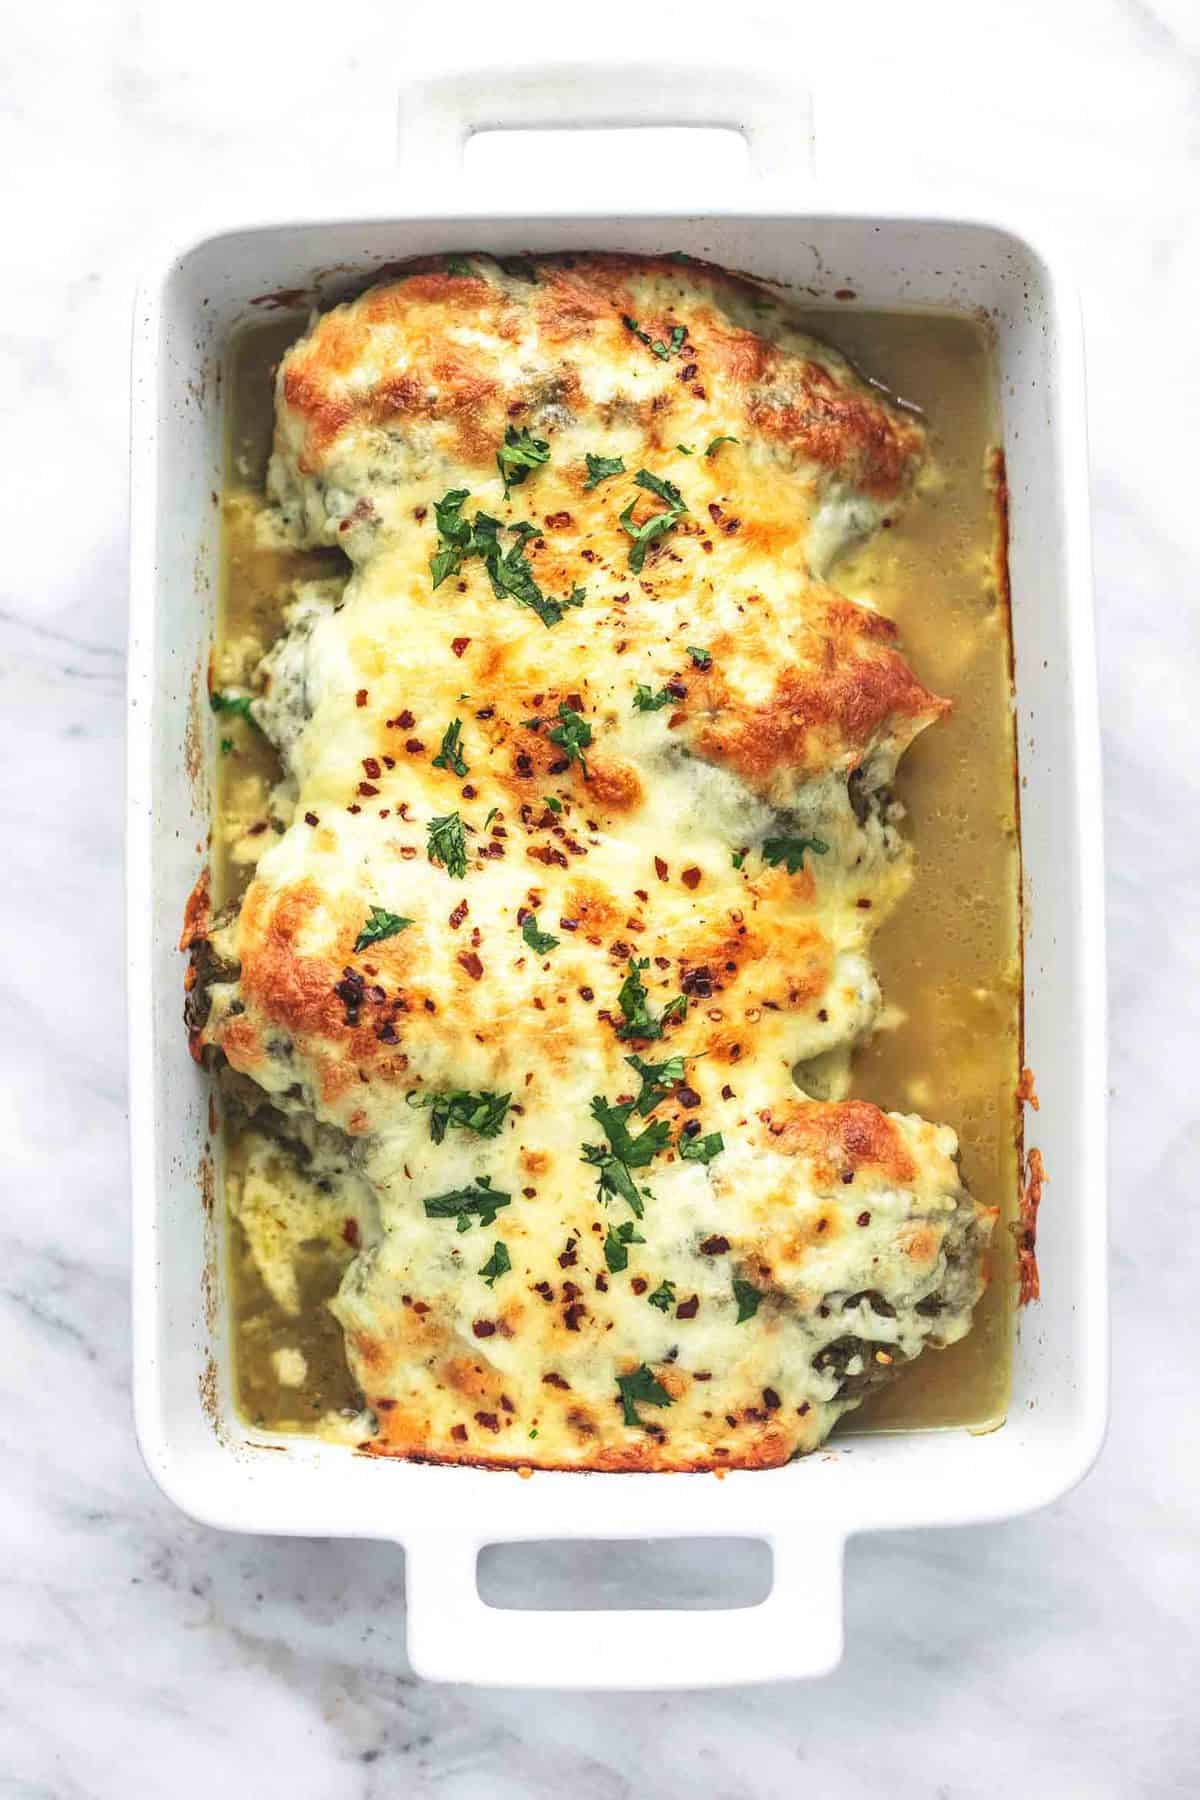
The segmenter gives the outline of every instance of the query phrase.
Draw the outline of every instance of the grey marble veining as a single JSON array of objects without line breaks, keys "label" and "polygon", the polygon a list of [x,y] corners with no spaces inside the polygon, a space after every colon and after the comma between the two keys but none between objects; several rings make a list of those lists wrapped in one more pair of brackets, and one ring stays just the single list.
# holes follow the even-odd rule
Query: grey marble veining
[{"label": "grey marble veining", "polygon": [[[1109,870],[1114,1183],[1114,1426],[1098,1469],[1076,1494],[1032,1520],[953,1532],[885,1535],[851,1544],[847,1566],[848,1656],[826,1682],[705,1694],[569,1695],[427,1687],[406,1672],[402,1555],[387,1546],[223,1536],[182,1519],[145,1476],[131,1433],[120,844],[129,318],[134,278],[177,210],[234,206],[246,180],[289,194],[389,156],[396,74],[448,49],[442,20],[409,8],[210,4],[204,10],[46,0],[7,15],[0,83],[0,163],[7,175],[0,343],[6,545],[0,577],[0,1058],[4,1157],[0,1239],[0,1794],[66,1800],[222,1793],[351,1800],[398,1793],[458,1800],[789,1797],[1191,1796],[1200,1786],[1196,1372],[1200,1215],[1193,1159],[1200,1150],[1200,771],[1193,737],[1200,673],[1196,442],[1200,415],[1200,17],[1193,0],[1017,0],[1002,10],[931,0],[830,10],[818,23],[779,3],[738,9],[747,41],[813,78],[824,169],[902,170],[931,193],[947,170],[1012,218],[1035,205],[1073,257],[1083,288],[1088,338]],[[521,11],[459,7],[453,37],[480,63],[519,40],[559,56],[596,47],[596,9],[532,2]],[[670,1],[620,48],[664,58],[719,40],[728,9]],[[499,1597],[538,1587],[540,1565],[527,1553],[488,1572]],[[597,1583],[613,1575],[581,1552]]]}]

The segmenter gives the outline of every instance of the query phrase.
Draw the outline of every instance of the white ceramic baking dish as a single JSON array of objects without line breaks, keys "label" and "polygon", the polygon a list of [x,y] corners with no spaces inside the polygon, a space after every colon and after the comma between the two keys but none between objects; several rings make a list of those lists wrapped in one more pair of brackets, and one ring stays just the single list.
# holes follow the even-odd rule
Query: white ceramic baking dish
[{"label": "white ceramic baking dish", "polygon": [[[882,1527],[976,1523],[1016,1514],[1060,1496],[1087,1470],[1102,1437],[1107,1401],[1104,986],[1100,785],[1090,586],[1083,376],[1076,302],[1052,255],[1001,223],[813,191],[805,185],[805,111],[771,85],[722,74],[664,85],[643,71],[590,69],[433,83],[404,95],[400,195],[346,201],[192,240],[166,258],[138,296],[134,346],[128,866],[136,1418],[143,1455],[159,1484],[188,1514],[228,1530],[391,1539],[406,1547],[409,1649],[416,1670],[435,1679],[556,1686],[685,1686],[819,1674],[837,1663],[842,1639],[842,1550],[849,1534]],[[296,307],[330,300],[386,263],[424,252],[463,248],[681,250],[823,294],[850,288],[864,306],[944,306],[985,312],[996,329],[1011,499],[1011,558],[1026,893],[1025,1024],[1041,1101],[1035,1135],[1050,1174],[1039,1243],[1044,1299],[1021,1319],[1009,1423],[987,1437],[955,1432],[876,1436],[774,1471],[710,1476],[514,1474],[389,1462],[249,1429],[233,1411],[208,1086],[185,1053],[178,939],[185,898],[206,855],[211,737],[204,682],[217,591],[224,351],[261,296],[295,291]],[[451,206],[461,148],[471,130],[497,125],[683,124],[739,128],[766,183],[745,203],[702,213],[651,210],[648,181],[570,215]],[[540,1612],[491,1609],[476,1591],[479,1547],[504,1540],[718,1537],[766,1539],[774,1552],[774,1586],[763,1604],[739,1611]]]}]

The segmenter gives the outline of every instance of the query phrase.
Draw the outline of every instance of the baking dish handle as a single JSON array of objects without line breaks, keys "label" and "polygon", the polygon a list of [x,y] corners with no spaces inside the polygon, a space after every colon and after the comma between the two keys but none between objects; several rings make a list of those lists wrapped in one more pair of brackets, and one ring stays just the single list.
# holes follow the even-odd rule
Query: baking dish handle
[{"label": "baking dish handle", "polygon": [[399,110],[399,151],[403,169],[419,170],[425,183],[451,179],[461,172],[463,151],[470,136],[491,130],[547,130],[693,127],[737,131],[747,142],[751,174],[757,183],[790,182],[812,170],[812,100],[806,91],[765,74],[737,66],[686,68],[667,80],[660,68],[617,63],[530,65],[438,75],[402,86]]},{"label": "baking dish handle", "polygon": [[416,1673],[430,1680],[493,1686],[578,1689],[642,1689],[699,1687],[821,1676],[840,1661],[843,1639],[842,1581],[844,1538],[830,1525],[808,1528],[802,1538],[772,1539],[773,1575],[771,1591],[759,1605],[733,1610],[546,1611],[501,1609],[484,1604],[477,1589],[477,1558],[484,1541],[431,1534],[406,1544],[408,1656]]}]

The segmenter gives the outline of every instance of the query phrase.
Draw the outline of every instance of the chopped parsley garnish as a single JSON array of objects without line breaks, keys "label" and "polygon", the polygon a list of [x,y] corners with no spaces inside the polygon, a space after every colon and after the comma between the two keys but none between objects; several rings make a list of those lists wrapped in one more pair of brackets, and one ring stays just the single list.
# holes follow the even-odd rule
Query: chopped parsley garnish
[{"label": "chopped parsley garnish", "polygon": [[648,685],[639,682],[635,689],[633,705],[635,709],[641,712],[652,712],[657,711],[671,703],[673,697],[665,686],[656,692],[652,691]]},{"label": "chopped parsley garnish", "polygon": [[578,761],[586,780],[588,776],[587,762],[582,751],[593,743],[592,729],[582,715],[561,702],[558,708],[560,724],[547,733],[548,740],[563,749],[569,761]]},{"label": "chopped parsley garnish", "polygon": [[607,1143],[602,1146],[584,1144],[581,1159],[599,1170],[599,1193],[603,1200],[608,1194],[624,1198],[638,1219],[644,1215],[643,1195],[638,1189],[631,1171],[648,1166],[655,1156],[668,1147],[670,1127],[666,1120],[656,1122],[635,1137],[628,1129],[628,1120],[633,1110],[633,1102],[610,1106],[601,1096],[593,1097],[591,1109],[593,1117],[605,1133]]},{"label": "chopped parsley garnish", "polygon": [[626,1063],[634,1069],[642,1081],[642,1088],[634,1104],[634,1110],[641,1116],[648,1116],[661,1101],[669,1095],[673,1087],[685,1078],[685,1058],[681,1055],[674,1056],[659,1064],[648,1063],[638,1056],[625,1057]]},{"label": "chopped parsley garnish", "polygon": [[636,1410],[637,1404],[647,1404],[662,1408],[672,1404],[671,1397],[649,1368],[643,1363],[639,1368],[627,1375],[618,1376],[617,1383],[622,1406],[625,1425],[637,1428],[643,1424]]},{"label": "chopped parsley garnish", "polygon": [[450,877],[459,878],[465,876],[467,865],[466,846],[463,825],[460,815],[456,812],[446,816],[431,819],[428,826],[427,851],[430,861],[441,862]]},{"label": "chopped parsley garnish", "polygon": [[651,544],[677,526],[679,519],[688,512],[677,485],[642,468],[635,477],[636,484],[664,501],[666,510],[652,515],[639,525],[633,522],[635,500],[620,514],[619,523],[633,541],[630,551],[630,569],[638,574],[643,567],[647,550]]},{"label": "chopped parsley garnish", "polygon": [[397,915],[377,906],[371,906],[353,947],[355,953],[359,953],[371,945],[396,935],[415,922],[410,918]]},{"label": "chopped parsley garnish", "polygon": [[522,927],[522,935],[527,945],[538,955],[544,955],[558,946],[560,939],[548,933],[541,931],[538,927],[536,915],[532,915],[524,920]]},{"label": "chopped parsley garnish", "polygon": [[482,1091],[457,1090],[444,1093],[408,1093],[408,1104],[416,1108],[431,1110],[430,1130],[433,1143],[440,1144],[451,1126],[472,1132],[481,1137],[495,1137],[500,1132],[511,1101],[511,1095]]},{"label": "chopped parsley garnish", "polygon": [[785,864],[788,874],[793,875],[802,867],[805,852],[810,851],[816,855],[826,855],[830,847],[817,837],[791,836],[765,839],[762,848],[763,856],[767,863],[773,866]]},{"label": "chopped parsley garnish", "polygon": [[461,751],[462,720],[456,717],[443,733],[439,752],[432,760],[432,765],[452,772],[460,777],[464,777],[470,772]]},{"label": "chopped parsley garnish", "polygon": [[706,1164],[725,1149],[722,1135],[719,1131],[703,1135],[681,1136],[678,1143],[679,1152],[682,1159]]},{"label": "chopped parsley garnish", "polygon": [[480,1226],[488,1226],[494,1223],[498,1211],[510,1204],[511,1195],[492,1189],[490,1178],[481,1176],[476,1184],[425,1199],[424,1210],[428,1218],[456,1218],[459,1233],[471,1229],[472,1215],[476,1215]]},{"label": "chopped parsley garnish", "polygon": [[628,1245],[632,1243],[645,1243],[645,1238],[637,1232],[635,1221],[629,1220],[614,1228],[609,1226],[604,1244],[604,1253],[608,1270],[612,1273],[619,1273],[625,1270],[628,1264]]},{"label": "chopped parsley garnish", "polygon": [[733,436],[723,434],[715,437],[711,440],[705,451],[705,456],[711,458],[723,443],[739,444],[740,440]]},{"label": "chopped parsley garnish", "polygon": [[544,796],[544,803],[548,809],[556,815],[560,815],[564,809],[562,803],[556,796]]},{"label": "chopped parsley garnish", "polygon": [[745,851],[738,851],[733,853],[731,858],[732,866],[736,870],[741,870],[745,859]]},{"label": "chopped parsley garnish", "polygon": [[214,713],[224,715],[236,715],[248,721],[252,725],[256,723],[251,710],[253,696],[232,694],[215,689],[210,695],[210,707]]},{"label": "chopped parsley garnish", "polygon": [[526,428],[517,429],[510,424],[506,430],[504,442],[497,453],[496,461],[504,486],[505,499],[509,497],[511,488],[522,484],[533,469],[549,462],[550,449],[547,441],[532,437]]},{"label": "chopped parsley garnish", "polygon": [[680,453],[687,456],[691,456],[695,454],[694,447],[686,445],[682,443],[677,443],[676,450]]},{"label": "chopped parsley garnish", "polygon": [[617,1033],[622,1038],[658,1039],[663,1035],[663,1026],[673,1019],[686,1016],[687,1001],[685,996],[679,995],[667,1005],[657,1020],[649,1011],[646,990],[641,977],[641,970],[649,966],[649,958],[629,961],[627,975],[618,993],[618,1003],[624,1019]]},{"label": "chopped parsley garnish", "polygon": [[446,258],[446,272],[455,276],[471,276],[474,272],[472,266],[465,258],[455,255],[451,255]]},{"label": "chopped parsley garnish", "polygon": [[449,490],[441,500],[434,503],[435,520],[438,533],[438,545],[430,561],[432,585],[435,590],[451,575],[458,573],[465,558],[475,550],[473,527],[462,515],[462,507],[469,497],[469,489]]},{"label": "chopped parsley garnish", "polygon": [[478,556],[484,563],[495,597],[508,597],[536,612],[547,628],[560,621],[566,609],[581,607],[586,597],[585,590],[577,585],[563,601],[545,595],[539,587],[524,552],[527,541],[541,535],[537,527],[525,520],[507,528],[517,540],[504,553],[499,538],[502,522],[480,511],[469,521],[461,511],[470,494],[466,489],[449,491],[434,507],[439,537],[438,547],[429,562],[434,590],[450,575],[457,574],[468,557]]},{"label": "chopped parsley garnish", "polygon": [[622,456],[610,457],[588,453],[585,458],[588,471],[588,479],[584,485],[585,490],[595,488],[603,481],[625,472],[625,465]]},{"label": "chopped parsley garnish", "polygon": [[498,815],[500,809],[494,805],[489,811],[485,818],[483,829],[486,831],[490,826],[492,822]]},{"label": "chopped parsley garnish", "polygon": [[687,510],[678,487],[673,482],[655,475],[643,468],[635,476],[635,484],[654,494],[668,505],[681,512]]},{"label": "chopped parsley garnish", "polygon": [[536,528],[524,521],[508,528],[517,538],[505,554],[501,554],[496,535],[498,523],[482,514],[477,516],[476,533],[484,530],[484,547],[481,551],[493,590],[497,598],[508,596],[534,612],[548,628],[560,621],[566,609],[581,607],[586,593],[578,586],[562,601],[544,594],[538,586],[524,552],[525,542],[540,535]]},{"label": "chopped parsley garnish", "polygon": [[650,1305],[665,1313],[675,1304],[675,1292],[674,1285],[670,1280],[664,1279],[656,1290],[647,1296]]},{"label": "chopped parsley garnish", "polygon": [[698,646],[688,645],[687,650],[689,656],[696,667],[702,670],[708,670],[712,665],[712,655],[708,650]]},{"label": "chopped parsley garnish", "polygon": [[491,1256],[477,1272],[491,1289],[498,1277],[509,1272],[512,1266],[508,1248],[502,1240],[496,1240]]},{"label": "chopped parsley garnish", "polygon": [[679,324],[672,328],[669,343],[653,338],[641,328],[637,320],[629,315],[622,315],[622,323],[637,339],[650,348],[653,354],[661,360],[666,360],[681,349],[686,338],[686,328]]},{"label": "chopped parsley garnish", "polygon": [[754,1317],[759,1307],[762,1297],[760,1291],[748,1282],[740,1279],[733,1279],[733,1293],[738,1305],[737,1324],[743,1323]]},{"label": "chopped parsley garnish", "polygon": [[224,736],[220,741],[220,752],[222,756],[226,756],[232,752],[234,748],[233,740]]}]

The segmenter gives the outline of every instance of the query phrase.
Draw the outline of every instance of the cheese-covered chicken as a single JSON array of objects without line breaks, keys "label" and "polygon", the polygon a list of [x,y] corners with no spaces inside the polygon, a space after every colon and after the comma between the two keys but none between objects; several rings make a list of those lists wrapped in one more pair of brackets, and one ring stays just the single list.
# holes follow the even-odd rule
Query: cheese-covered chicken
[{"label": "cheese-covered chicken", "polygon": [[991,1219],[961,1187],[952,1131],[846,1099],[849,1057],[881,1006],[869,942],[909,879],[889,783],[907,743],[945,709],[903,662],[891,622],[826,585],[835,554],[902,504],[923,455],[923,430],[829,350],[800,335],[764,290],[691,262],[584,256],[507,263],[456,257],[396,279],[319,319],[281,364],[269,489],[295,543],[342,545],[351,578],[298,588],[250,705],[287,771],[276,805],[295,808],[232,917],[189,921],[198,978],[188,1004],[194,1050],[255,1082],[277,1115],[341,1133],[378,1217],[334,1303],[378,1451],[437,1459],[605,1469],[769,1466],[816,1445],[871,1384],[969,1329]]}]

